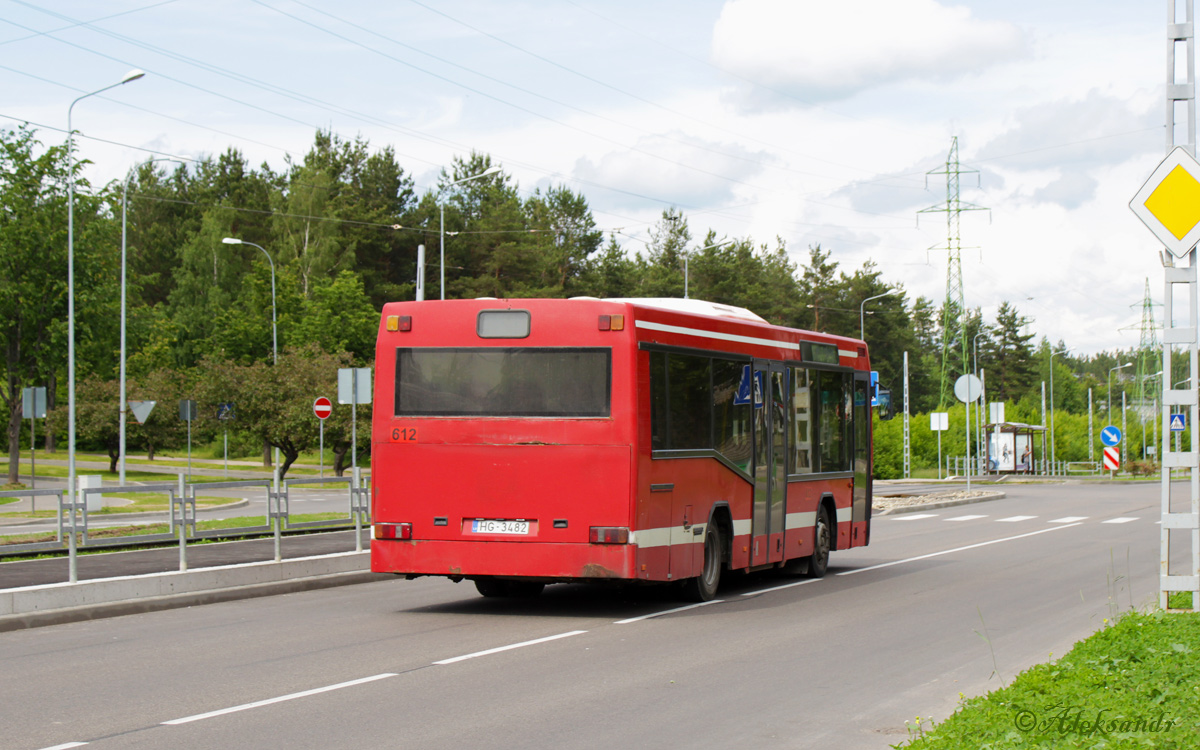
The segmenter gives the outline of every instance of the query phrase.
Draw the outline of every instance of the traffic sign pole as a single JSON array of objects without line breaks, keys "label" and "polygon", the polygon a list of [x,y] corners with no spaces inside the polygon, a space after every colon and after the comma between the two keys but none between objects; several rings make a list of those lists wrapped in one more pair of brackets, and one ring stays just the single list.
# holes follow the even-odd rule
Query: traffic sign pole
[{"label": "traffic sign pole", "polygon": [[319,420],[319,447],[320,477],[324,479],[323,448],[323,428],[325,419],[330,416],[332,409],[332,404],[328,398],[324,397],[319,397],[314,401],[313,410],[315,415]]}]

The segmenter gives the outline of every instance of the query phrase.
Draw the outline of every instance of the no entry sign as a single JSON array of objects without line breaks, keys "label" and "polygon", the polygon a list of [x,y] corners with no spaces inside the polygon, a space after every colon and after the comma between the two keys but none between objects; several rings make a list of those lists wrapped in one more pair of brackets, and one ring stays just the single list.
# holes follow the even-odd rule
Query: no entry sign
[{"label": "no entry sign", "polygon": [[332,405],[330,400],[325,397],[319,397],[314,401],[313,408],[313,412],[319,419],[323,420],[329,417],[332,411]]}]

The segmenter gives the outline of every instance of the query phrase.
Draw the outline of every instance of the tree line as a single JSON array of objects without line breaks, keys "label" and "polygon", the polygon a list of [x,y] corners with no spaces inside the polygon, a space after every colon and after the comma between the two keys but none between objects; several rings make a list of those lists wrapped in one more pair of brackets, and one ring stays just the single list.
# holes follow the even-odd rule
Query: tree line
[{"label": "tree line", "polygon": [[[427,298],[437,299],[440,274],[445,271],[446,297],[683,297],[686,284],[689,297],[749,308],[774,324],[858,337],[860,321],[882,384],[900,398],[904,353],[909,357],[910,408],[914,414],[947,407],[952,399],[941,385],[943,340],[957,354],[965,336],[972,357],[985,370],[989,398],[1034,408],[1053,356],[1057,410],[1085,411],[1089,384],[1107,394],[1105,371],[1132,355],[1131,351],[1073,358],[1064,343],[1034,342],[1031,320],[1005,301],[990,322],[976,309],[961,311],[910,295],[869,260],[858,268],[842,269],[832,249],[810,246],[799,263],[781,237],[765,242],[701,231],[677,208],[664,209],[644,245],[598,227],[586,197],[562,185],[525,191],[485,153],[458,157],[440,173],[436,185],[419,194],[392,149],[318,130],[308,152],[277,171],[266,163],[254,168],[236,148],[188,165],[149,161],[134,166],[126,180],[91,186],[77,163],[69,170],[65,144],[42,143],[33,127],[0,129],[0,321],[5,341],[3,399],[10,457],[28,442],[28,423],[21,415],[21,388],[46,385],[52,412],[66,405],[66,320],[67,186],[74,181],[78,437],[81,447],[115,451],[119,354],[122,207],[126,216],[129,398],[159,402],[146,425],[129,427],[130,450],[178,449],[184,432],[174,404],[184,397],[202,402],[201,440],[228,431],[239,452],[269,455],[271,446],[281,449],[285,470],[300,453],[313,448],[317,427],[310,405],[317,394],[333,395],[337,367],[372,365],[379,310],[386,301],[414,299],[418,244],[428,248]],[[349,440],[336,407],[325,441],[343,456]],[[214,418],[217,403],[236,403],[237,419],[222,425]],[[61,439],[66,421],[58,416],[44,435],[49,450]],[[446,267],[440,268],[437,250],[444,211]],[[960,353],[949,362],[950,382],[964,372]],[[277,322],[279,363],[273,366],[273,308]],[[250,244],[226,244],[227,236],[262,246],[269,258]],[[9,461],[9,483],[17,481],[16,461]],[[368,435],[369,414],[359,417]]]}]

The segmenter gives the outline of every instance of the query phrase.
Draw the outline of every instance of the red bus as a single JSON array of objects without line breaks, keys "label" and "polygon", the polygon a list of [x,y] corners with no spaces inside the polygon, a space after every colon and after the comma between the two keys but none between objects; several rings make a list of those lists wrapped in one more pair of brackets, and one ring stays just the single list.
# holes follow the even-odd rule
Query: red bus
[{"label": "red bus", "polygon": [[429,575],[472,580],[483,596],[533,596],[552,582],[609,581],[681,582],[690,599],[713,599],[723,571],[785,567],[814,576],[824,575],[831,552],[869,543],[873,460],[867,346],[859,340],[774,326],[744,309],[693,300],[663,299],[493,299],[388,303],[383,309],[377,348],[371,472],[373,515],[371,570],[416,577]]}]

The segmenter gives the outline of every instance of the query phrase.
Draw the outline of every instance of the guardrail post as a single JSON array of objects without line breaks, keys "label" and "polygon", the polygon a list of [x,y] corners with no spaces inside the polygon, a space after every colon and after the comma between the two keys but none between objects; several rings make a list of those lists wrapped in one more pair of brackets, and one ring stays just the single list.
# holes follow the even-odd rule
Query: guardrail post
[{"label": "guardrail post", "polygon": [[360,467],[354,466],[351,485],[352,511],[355,521],[355,552],[363,552],[361,531],[362,529],[362,516],[360,498],[361,472]]},{"label": "guardrail post", "polygon": [[273,477],[272,490],[269,496],[268,504],[269,510],[273,507],[271,511],[274,534],[274,558],[276,562],[281,562],[282,558],[281,553],[281,517],[280,470],[277,465],[273,471]]},{"label": "guardrail post", "polygon": [[61,518],[63,506],[67,508],[70,515],[69,534],[69,574],[68,578],[70,583],[74,583],[78,581],[77,569],[77,550],[76,527],[76,497],[71,496],[68,491],[67,496],[68,502],[64,503],[60,500],[60,518]]},{"label": "guardrail post", "polygon": [[186,572],[188,568],[187,563],[187,532],[186,511],[185,476],[182,472],[177,477],[177,491],[173,494],[171,515],[174,519],[175,504],[178,503],[180,514],[179,523],[177,527],[179,531],[179,572]]}]

